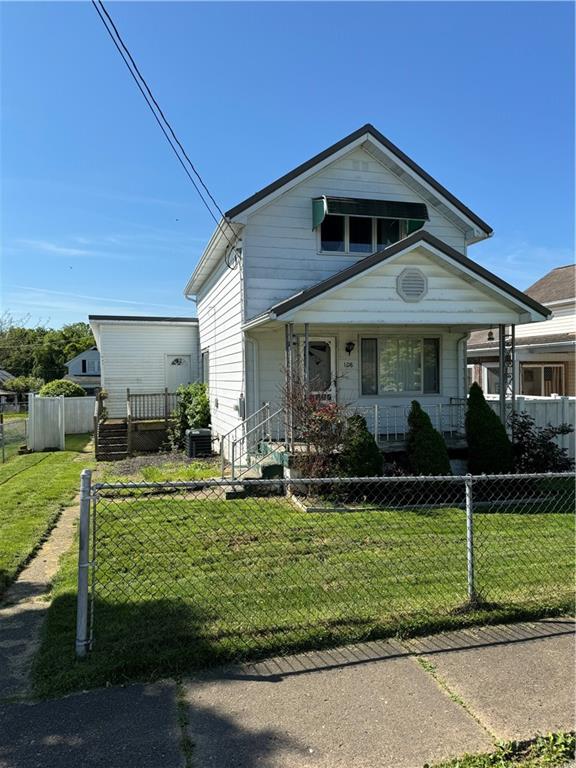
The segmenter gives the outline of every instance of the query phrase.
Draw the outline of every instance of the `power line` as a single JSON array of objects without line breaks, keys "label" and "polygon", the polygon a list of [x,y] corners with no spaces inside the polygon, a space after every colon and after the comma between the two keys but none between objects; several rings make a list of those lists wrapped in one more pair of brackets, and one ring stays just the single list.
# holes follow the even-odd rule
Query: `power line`
[{"label": "power line", "polygon": [[[159,105],[145,79],[142,75],[111,17],[104,6],[102,0],[92,0],[92,3],[108,33],[164,135],[167,141],[217,227],[227,241],[229,246],[234,247],[222,226],[221,221],[217,218],[198,185],[188,169],[177,148],[178,147],[203,188],[226,224],[230,229],[234,238],[236,234],[189,157]],[[168,132],[173,136],[173,141]]]}]

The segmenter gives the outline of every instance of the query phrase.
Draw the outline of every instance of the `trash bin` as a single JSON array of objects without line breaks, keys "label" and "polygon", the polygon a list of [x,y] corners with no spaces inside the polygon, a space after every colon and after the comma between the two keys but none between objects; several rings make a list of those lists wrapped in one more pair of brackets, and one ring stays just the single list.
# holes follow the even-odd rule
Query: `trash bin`
[{"label": "trash bin", "polygon": [[185,433],[185,449],[187,457],[191,458],[204,457],[210,456],[212,452],[211,439],[211,429],[207,428],[200,428],[196,429],[188,429]]}]

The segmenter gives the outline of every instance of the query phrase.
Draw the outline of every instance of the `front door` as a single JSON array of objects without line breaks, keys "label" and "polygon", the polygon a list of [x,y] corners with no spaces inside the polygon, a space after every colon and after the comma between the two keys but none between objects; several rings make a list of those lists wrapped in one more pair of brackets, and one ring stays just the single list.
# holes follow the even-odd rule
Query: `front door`
[{"label": "front door", "polygon": [[[308,366],[308,380],[311,394],[319,399],[326,401],[336,401],[336,395],[335,339],[331,337],[309,337],[308,342],[307,356]],[[305,360],[304,340],[302,338],[301,347],[303,355],[302,359]]]},{"label": "front door", "polygon": [[186,385],[191,383],[191,362],[190,355],[167,355],[166,360],[166,386],[169,392],[175,392],[180,385]]}]

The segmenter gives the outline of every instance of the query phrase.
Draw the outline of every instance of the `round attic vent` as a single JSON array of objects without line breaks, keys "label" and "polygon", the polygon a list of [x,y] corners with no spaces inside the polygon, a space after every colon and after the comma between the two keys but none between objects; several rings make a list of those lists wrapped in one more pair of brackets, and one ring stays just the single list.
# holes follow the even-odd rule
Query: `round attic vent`
[{"label": "round attic vent", "polygon": [[397,279],[397,292],[404,301],[409,302],[417,302],[421,300],[427,292],[427,278],[419,269],[413,268],[407,268],[401,272]]}]

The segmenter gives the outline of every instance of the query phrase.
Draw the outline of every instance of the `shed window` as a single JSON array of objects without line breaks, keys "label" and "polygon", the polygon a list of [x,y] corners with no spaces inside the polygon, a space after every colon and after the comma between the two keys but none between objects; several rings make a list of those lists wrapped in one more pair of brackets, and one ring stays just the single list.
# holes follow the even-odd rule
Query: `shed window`
[{"label": "shed window", "polygon": [[440,347],[438,338],[423,338],[411,336],[389,336],[361,340],[361,395],[383,395],[387,393],[400,393],[429,394],[438,393],[440,389]]}]

